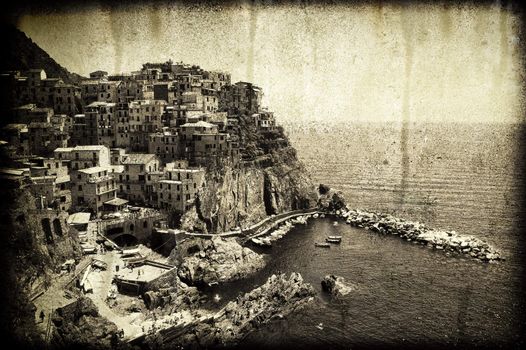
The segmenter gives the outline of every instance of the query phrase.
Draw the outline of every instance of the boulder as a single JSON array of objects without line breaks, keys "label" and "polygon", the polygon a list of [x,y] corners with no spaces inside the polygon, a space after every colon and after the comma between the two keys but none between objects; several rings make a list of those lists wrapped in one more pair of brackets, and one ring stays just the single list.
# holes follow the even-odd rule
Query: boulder
[{"label": "boulder", "polygon": [[346,283],[344,278],[340,276],[330,275],[326,275],[321,282],[323,290],[328,292],[335,296],[344,296],[350,293],[354,288],[350,285]]}]

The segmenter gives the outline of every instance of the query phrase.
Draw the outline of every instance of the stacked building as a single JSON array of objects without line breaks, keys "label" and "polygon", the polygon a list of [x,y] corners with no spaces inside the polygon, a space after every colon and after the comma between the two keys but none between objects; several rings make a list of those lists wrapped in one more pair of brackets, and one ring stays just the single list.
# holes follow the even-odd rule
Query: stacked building
[{"label": "stacked building", "polygon": [[0,83],[8,85],[13,105],[9,124],[3,126],[0,134],[2,146],[18,157],[19,167],[1,170],[10,177],[25,178],[40,206],[73,212],[86,211],[98,216],[104,213],[119,210],[130,204],[175,211],[183,213],[194,205],[200,189],[205,185],[205,169],[221,161],[238,167],[240,157],[238,143],[239,115],[244,114],[262,132],[275,128],[274,115],[261,108],[262,90],[248,82],[231,83],[231,74],[204,70],[198,66],[168,61],[163,63],[147,63],[137,72],[110,75],[104,71],[96,71],[77,84],[67,84],[58,78],[48,77],[44,69],[33,69],[26,72],[5,72]]}]

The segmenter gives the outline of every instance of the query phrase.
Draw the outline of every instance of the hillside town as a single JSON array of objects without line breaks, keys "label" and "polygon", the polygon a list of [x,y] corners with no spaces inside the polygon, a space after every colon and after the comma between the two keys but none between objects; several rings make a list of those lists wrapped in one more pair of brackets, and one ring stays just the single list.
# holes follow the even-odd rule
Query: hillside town
[{"label": "hillside town", "polygon": [[[12,122],[4,126],[1,134],[2,146],[14,161],[11,167],[0,170],[2,178],[29,187],[36,200],[38,209],[52,209],[57,215],[61,212],[90,214],[90,219],[108,219],[130,209],[148,211],[147,221],[140,224],[132,220],[123,220],[122,233],[133,233],[137,238],[136,230],[151,230],[157,219],[170,212],[182,214],[194,204],[197,194],[204,183],[205,170],[223,162],[238,168],[246,158],[240,151],[239,114],[248,115],[254,126],[262,133],[273,130],[275,126],[274,114],[261,107],[262,89],[248,82],[232,83],[229,73],[204,70],[198,66],[168,61],[160,64],[144,64],[141,70],[127,74],[110,75],[103,71],[91,72],[89,78],[74,84],[64,83],[60,78],[48,77],[44,69],[32,69],[25,72],[13,71],[2,74],[3,84],[7,84],[12,92]],[[49,224],[49,240],[53,239],[53,230]]]},{"label": "hillside town", "polygon": [[[4,159],[0,173],[0,178],[13,194],[15,202],[12,213],[12,245],[36,259],[37,272],[27,272],[31,279],[24,287],[25,302],[32,306],[40,339],[47,343],[63,337],[75,337],[75,332],[60,329],[65,316],[87,302],[98,313],[93,322],[102,322],[100,316],[118,326],[108,336],[120,335],[129,341],[154,333],[162,320],[148,324],[155,316],[142,308],[149,307],[151,299],[160,286],[179,286],[173,291],[185,297],[190,311],[197,306],[193,289],[177,281],[202,261],[183,263],[173,256],[182,252],[190,258],[199,244],[209,245],[226,254],[213,276],[207,274],[206,281],[237,279],[263,266],[263,259],[227,236],[264,230],[275,221],[283,220],[284,215],[299,216],[311,205],[285,197],[283,203],[268,199],[263,190],[270,182],[259,169],[273,164],[271,151],[290,148],[282,128],[276,125],[273,113],[261,106],[262,90],[252,83],[240,82],[233,84],[229,73],[203,70],[200,66],[169,62],[144,64],[141,70],[127,74],[110,75],[103,71],[97,71],[73,83],[49,76],[40,68],[23,71],[11,71],[0,74],[0,85],[8,93],[9,111],[4,119],[0,132],[0,150]],[[197,208],[203,192],[208,200],[221,197],[216,191],[223,179],[226,169],[230,171],[225,187],[238,186],[233,199],[210,209],[223,215],[224,225],[208,220],[209,226],[192,226],[192,220],[205,220]],[[139,296],[144,298],[145,305],[140,307],[141,320],[129,321]],[[258,175],[253,188],[240,178],[251,172]],[[181,320],[199,320],[199,316],[181,310]],[[252,227],[242,227],[237,218],[243,216]],[[188,214],[190,226],[183,227],[182,218]],[[89,333],[100,331],[97,325],[89,325]],[[246,210],[255,207],[254,216],[247,217]],[[198,277],[187,275],[185,281],[191,282]],[[295,186],[285,186],[282,191],[295,190]]]}]

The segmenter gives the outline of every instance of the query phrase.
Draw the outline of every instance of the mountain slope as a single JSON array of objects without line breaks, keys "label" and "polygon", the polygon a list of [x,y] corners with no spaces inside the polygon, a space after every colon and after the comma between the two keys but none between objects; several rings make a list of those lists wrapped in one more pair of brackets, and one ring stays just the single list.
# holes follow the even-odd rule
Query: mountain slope
[{"label": "mountain slope", "polygon": [[23,71],[35,68],[43,68],[46,72],[48,77],[60,77],[65,83],[75,83],[83,79],[83,77],[75,73],[70,72],[59,64],[46,52],[35,43],[21,31],[12,25],[3,24],[1,27],[4,38],[7,38],[7,45],[6,49],[2,54],[3,64],[0,70],[18,70]]}]

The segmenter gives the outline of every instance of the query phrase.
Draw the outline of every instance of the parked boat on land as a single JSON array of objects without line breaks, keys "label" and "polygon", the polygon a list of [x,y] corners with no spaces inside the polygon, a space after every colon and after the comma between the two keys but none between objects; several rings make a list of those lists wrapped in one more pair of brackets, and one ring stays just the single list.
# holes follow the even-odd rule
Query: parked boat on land
[{"label": "parked boat on land", "polygon": [[271,244],[270,240],[266,239],[252,238],[251,241],[255,244],[259,246],[267,247],[271,246]]},{"label": "parked boat on land", "polygon": [[336,244],[340,244],[341,242],[341,237],[340,239],[336,239],[326,238],[326,242],[329,243]]}]

